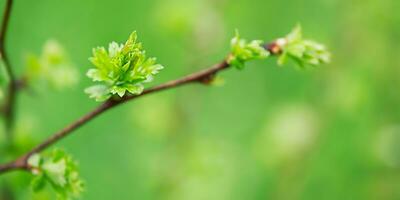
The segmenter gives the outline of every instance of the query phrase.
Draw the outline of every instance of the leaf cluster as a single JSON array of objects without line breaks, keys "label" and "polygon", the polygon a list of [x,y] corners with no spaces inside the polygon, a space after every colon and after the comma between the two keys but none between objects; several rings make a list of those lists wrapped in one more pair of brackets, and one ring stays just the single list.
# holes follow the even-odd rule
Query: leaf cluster
[{"label": "leaf cluster", "polygon": [[245,65],[246,62],[249,61],[257,59],[264,59],[268,57],[269,57],[270,53],[263,47],[263,41],[261,40],[253,40],[249,42],[248,43],[245,39],[241,39],[238,31],[236,31],[236,35],[235,36],[231,41],[231,55],[228,60],[228,63],[232,66],[238,69],[243,69]]},{"label": "leaf cluster", "polygon": [[26,60],[26,72],[24,78],[28,80],[30,84],[35,83],[40,83],[51,87],[59,90],[67,87],[71,87],[77,84],[78,80],[79,74],[74,65],[70,62],[67,54],[64,49],[56,40],[50,40],[46,42],[40,55],[28,54]]},{"label": "leaf cluster", "polygon": [[40,191],[45,188],[46,184],[48,184],[55,190],[57,194],[57,198],[61,200],[66,200],[78,197],[83,190],[84,185],[82,180],[80,179],[77,165],[75,161],[70,156],[60,149],[56,149],[49,156],[44,156],[37,154],[32,155],[28,160],[28,164],[32,167],[32,171],[35,177],[33,179],[31,184],[34,192]]},{"label": "leaf cluster", "polygon": [[84,91],[92,98],[94,98],[98,101],[104,101],[114,95],[122,97],[128,93],[135,95],[142,93],[144,87],[143,84],[153,80],[153,76],[159,72],[164,67],[159,64],[156,64],[156,58],[147,58],[144,50],[142,44],[137,41],[137,35],[134,31],[129,37],[125,44],[118,44],[115,42],[109,43],[108,51],[103,47],[98,47],[93,49],[93,56],[89,59],[95,67],[91,69],[87,72],[87,76],[95,82],[99,82],[101,83],[88,88]]},{"label": "leaf cluster", "polygon": [[321,44],[312,40],[303,39],[301,26],[298,25],[284,38],[277,40],[278,45],[280,45],[282,52],[278,59],[278,64],[282,65],[282,64],[286,63],[288,59],[295,61],[302,69],[307,65],[316,66],[322,64],[329,63],[330,61],[331,55],[324,45]]}]

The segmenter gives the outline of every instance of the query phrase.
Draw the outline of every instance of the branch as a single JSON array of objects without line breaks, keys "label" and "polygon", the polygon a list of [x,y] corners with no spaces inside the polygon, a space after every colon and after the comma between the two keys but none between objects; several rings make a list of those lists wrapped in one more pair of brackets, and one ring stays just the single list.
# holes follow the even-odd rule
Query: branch
[{"label": "branch", "polygon": [[[2,53],[4,61],[5,60],[8,60],[5,58],[7,57],[3,55],[4,51],[4,43],[6,36],[6,34],[9,22],[11,11],[13,3],[13,0],[7,0],[6,2],[5,9],[3,17],[3,20],[1,25],[0,38],[0,50]],[[9,72],[12,76],[12,73],[10,69]]]},{"label": "branch", "polygon": [[8,140],[11,138],[11,130],[13,125],[14,119],[14,109],[15,105],[16,93],[18,88],[18,84],[15,78],[15,76],[11,67],[7,52],[6,53],[5,44],[6,36],[10,19],[11,12],[13,3],[13,0],[7,0],[6,2],[5,9],[1,26],[0,39],[0,53],[5,66],[5,68],[10,80],[8,87],[8,93],[6,97],[4,106],[2,110],[5,118],[5,123]]},{"label": "branch", "polygon": [[[29,171],[31,168],[28,163],[29,157],[34,154],[42,151],[61,140],[67,136],[71,135],[74,131],[95,118],[106,111],[119,105],[143,96],[165,90],[171,89],[180,86],[192,83],[200,83],[207,84],[217,73],[230,67],[226,58],[223,61],[207,69],[194,73],[188,75],[178,79],[170,81],[165,83],[148,89],[144,91],[139,95],[132,95],[117,99],[111,99],[105,102],[93,110],[69,125],[57,132],[41,143],[35,147],[30,151],[26,153],[14,161],[6,164],[0,165],[0,174],[11,171],[16,170],[25,170]],[[275,44],[275,43],[265,45],[265,47],[271,54],[275,55],[281,53]]]}]

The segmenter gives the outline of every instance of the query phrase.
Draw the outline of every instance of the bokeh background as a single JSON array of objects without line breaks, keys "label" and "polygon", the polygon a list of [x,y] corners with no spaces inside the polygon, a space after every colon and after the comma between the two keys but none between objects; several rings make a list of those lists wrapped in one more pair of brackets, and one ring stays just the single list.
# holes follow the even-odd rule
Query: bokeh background
[{"label": "bokeh background", "polygon": [[[311,70],[298,70],[290,64],[278,68],[274,59],[249,63],[244,71],[230,70],[221,74],[226,81],[224,87],[187,86],[138,99],[109,111],[77,131],[57,145],[72,154],[79,162],[82,176],[88,185],[82,199],[93,200],[112,199],[220,200],[253,199],[400,199],[400,13],[400,1],[394,0],[142,0],[70,0],[66,1],[42,0],[15,0],[7,43],[12,64],[19,75],[24,73],[26,55],[30,53],[39,54],[48,39],[54,39],[63,45],[71,61],[79,71],[79,84],[69,89],[53,91],[24,92],[19,96],[16,133],[16,142],[22,152],[98,105],[83,93],[83,89],[92,83],[83,75],[91,66],[88,60],[93,47],[107,45],[110,41],[124,42],[131,31],[136,30],[149,55],[155,56],[167,68],[157,76],[154,85],[206,67],[221,60],[229,50],[229,41],[237,27],[245,38],[270,40],[286,35],[297,22],[302,24],[305,36],[325,43],[333,53],[333,63]],[[0,177],[1,184],[9,186],[17,200],[38,200],[55,199],[51,189],[35,195],[29,188],[30,175],[26,173],[11,173]],[[0,161],[12,159],[3,152]],[[4,146],[4,133],[0,139]]]}]

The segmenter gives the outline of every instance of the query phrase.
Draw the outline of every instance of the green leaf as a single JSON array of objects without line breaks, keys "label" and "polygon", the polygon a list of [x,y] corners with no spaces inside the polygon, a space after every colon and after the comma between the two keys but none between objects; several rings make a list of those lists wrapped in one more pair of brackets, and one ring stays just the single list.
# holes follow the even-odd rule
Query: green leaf
[{"label": "green leaf", "polygon": [[85,92],[89,94],[91,98],[94,98],[98,101],[105,101],[113,95],[117,95],[123,97],[129,93],[132,94],[137,95],[143,92],[144,84],[153,80],[153,76],[163,69],[163,66],[156,64],[156,58],[147,58],[142,46],[142,44],[137,41],[137,36],[136,32],[133,32],[125,43],[120,45],[114,42],[110,43],[107,51],[105,47],[100,47],[93,49],[93,56],[89,59],[96,68],[89,69],[86,75],[94,81],[103,83],[99,86],[93,86],[86,89]]},{"label": "green leaf", "polygon": [[126,89],[125,87],[117,86],[113,86],[110,91],[112,94],[117,94],[121,97],[123,97],[125,94]]},{"label": "green leaf", "polygon": [[283,52],[278,58],[278,65],[282,65],[286,63],[288,58],[288,56],[287,52]]},{"label": "green leaf", "polygon": [[100,70],[96,69],[92,69],[88,70],[88,71],[86,75],[94,81],[100,81],[104,79],[105,79],[104,75],[102,74]]},{"label": "green leaf", "polygon": [[30,85],[44,84],[46,86],[59,90],[76,85],[79,79],[79,75],[77,70],[74,66],[69,60],[67,54],[61,45],[57,41],[53,40],[50,40],[46,42],[40,55],[30,54],[26,55],[26,71],[24,76],[30,83]]},{"label": "green leaf", "polygon": [[33,178],[31,184],[32,190],[35,192],[39,192],[44,189],[44,188],[46,185],[46,177],[42,173],[38,175]]},{"label": "green leaf", "polygon": [[143,92],[144,88],[142,85],[138,84],[139,85],[127,85],[126,84],[125,89],[132,94],[137,95]]},{"label": "green leaf", "polygon": [[85,89],[85,93],[89,94],[89,97],[92,98],[96,99],[96,101],[104,101],[111,97],[110,90],[110,88],[105,85],[96,85],[89,87]]},{"label": "green leaf", "polygon": [[293,29],[286,37],[287,43],[292,43],[297,42],[302,40],[302,28],[300,24],[297,24]]},{"label": "green leaf", "polygon": [[248,42],[245,40],[240,38],[238,31],[236,31],[236,35],[231,41],[231,55],[228,60],[228,63],[232,66],[238,69],[243,69],[246,62],[251,60],[260,59],[264,59],[268,57],[269,57],[270,53],[263,47],[263,41],[259,40],[254,40],[250,42]]},{"label": "green leaf", "polygon": [[47,161],[47,162],[43,164],[43,170],[46,175],[51,181],[53,183],[58,186],[62,187],[66,185],[67,181],[65,176],[66,170],[66,161],[63,159],[60,160],[56,162],[52,161]]},{"label": "green leaf", "polygon": [[[39,173],[34,173],[35,176],[32,181],[32,189],[37,192],[41,190],[46,184],[48,182],[56,192],[59,199],[69,199],[77,197],[83,192],[84,185],[82,180],[80,179],[77,166],[75,161],[67,154],[63,150],[56,149],[49,155],[40,155],[40,156],[36,154],[30,157],[29,163],[32,167],[37,166],[34,169],[39,171]],[[41,162],[38,162],[40,157]]]},{"label": "green leaf", "polygon": [[281,47],[283,52],[280,56],[278,60],[279,65],[285,64],[288,58],[294,61],[299,67],[303,68],[308,65],[315,66],[322,64],[329,63],[331,56],[330,52],[327,50],[325,46],[317,42],[311,40],[303,39],[302,33],[300,25],[297,25],[285,38],[281,38],[285,41]]}]

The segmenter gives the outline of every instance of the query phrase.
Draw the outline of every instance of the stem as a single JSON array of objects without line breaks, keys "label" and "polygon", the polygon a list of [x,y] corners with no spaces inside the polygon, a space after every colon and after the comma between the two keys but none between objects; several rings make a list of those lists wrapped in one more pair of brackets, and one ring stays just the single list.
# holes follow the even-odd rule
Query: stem
[{"label": "stem", "polygon": [[14,110],[16,98],[17,86],[17,82],[14,74],[5,48],[5,44],[8,27],[13,3],[13,0],[7,0],[6,2],[5,9],[1,26],[0,37],[0,54],[4,63],[6,71],[9,77],[10,82],[8,86],[8,93],[6,97],[4,106],[2,110],[5,118],[5,122],[7,137],[8,141],[11,141],[12,137],[12,129],[14,122]]}]

